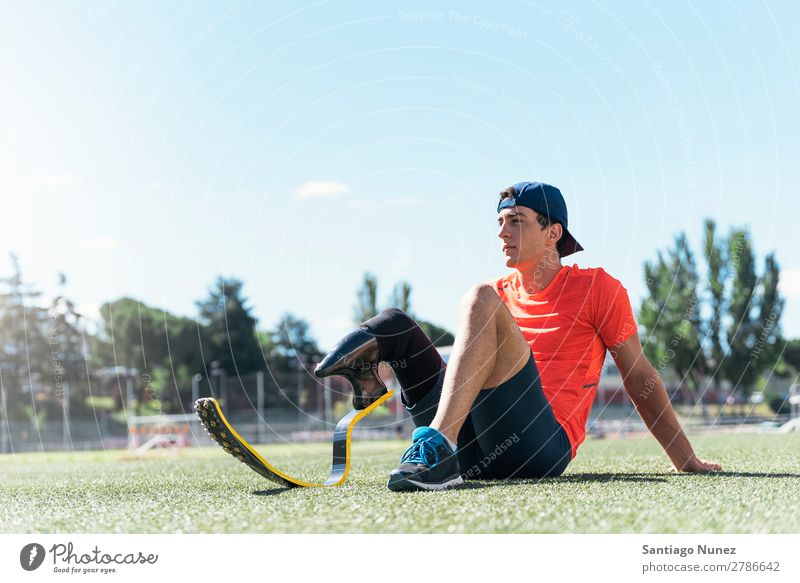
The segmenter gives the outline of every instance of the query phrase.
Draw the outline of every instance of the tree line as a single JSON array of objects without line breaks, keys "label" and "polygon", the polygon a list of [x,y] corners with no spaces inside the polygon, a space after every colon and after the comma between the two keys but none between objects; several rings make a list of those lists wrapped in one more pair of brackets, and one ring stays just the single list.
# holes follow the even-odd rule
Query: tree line
[{"label": "tree line", "polygon": [[658,252],[655,259],[644,264],[644,273],[647,292],[641,306],[639,316],[645,352],[658,371],[671,370],[680,379],[680,383],[697,401],[710,388],[725,384],[728,391],[747,399],[753,392],[763,390],[771,379],[783,379],[784,383],[796,382],[800,364],[800,341],[784,339],[781,330],[781,319],[785,302],[778,290],[780,270],[774,253],[766,254],[762,268],[758,270],[750,232],[744,227],[733,227],[727,235],[719,235],[715,221],[707,219],[704,224],[702,246],[698,253],[693,251],[684,232],[677,234],[670,248]]},{"label": "tree line", "polygon": [[[189,404],[193,378],[213,385],[215,376],[235,379],[267,370],[272,388],[299,408],[301,404],[300,385],[323,354],[306,321],[295,314],[283,313],[272,327],[260,328],[244,291],[244,283],[234,278],[217,277],[203,298],[196,302],[196,317],[181,316],[127,297],[102,304],[99,324],[94,328],[64,291],[67,277],[59,275],[59,293],[45,302],[34,286],[24,280],[18,257],[11,255],[12,275],[0,279],[0,416],[38,424],[61,415],[67,387],[70,391],[72,417],[96,417],[98,412],[115,413],[130,405],[124,402],[126,378],[134,378],[135,409],[126,413],[154,413],[154,400],[162,413],[180,410]],[[774,378],[796,382],[800,364],[800,341],[783,338],[780,325],[785,301],[778,292],[780,269],[774,254],[767,254],[759,271],[748,229],[735,227],[725,237],[718,234],[715,222],[705,221],[702,248],[694,253],[684,232],[677,235],[672,245],[643,266],[647,291],[639,310],[640,333],[646,354],[660,372],[670,371],[680,379],[680,385],[697,399],[710,387],[723,384],[745,398]],[[395,283],[383,304],[379,300],[379,284],[377,276],[366,272],[356,292],[352,323],[358,324],[376,315],[382,307],[397,307],[412,315],[437,346],[453,345],[453,333],[416,315],[411,305],[412,285],[406,281]]]},{"label": "tree line", "polygon": [[[72,419],[118,414],[143,414],[178,412],[190,407],[191,387],[198,379],[213,391],[225,379],[232,383],[265,370],[267,391],[276,405],[304,407],[301,385],[314,384],[307,378],[323,354],[305,319],[285,311],[271,328],[260,328],[244,291],[243,281],[218,276],[202,299],[196,302],[196,317],[180,316],[127,296],[101,305],[97,326],[77,310],[76,303],[62,292],[43,304],[41,292],[24,280],[19,260],[11,254],[12,274],[0,281],[0,420],[29,421],[36,427],[49,419],[60,419],[68,390]],[[441,345],[452,344],[453,335],[447,330],[421,320],[427,332]],[[354,325],[378,313],[377,299],[363,303],[360,290],[356,300],[357,309],[365,310],[363,319],[356,315]],[[403,296],[392,296],[385,307],[396,305],[410,311],[411,284],[402,283]],[[129,382],[133,383],[134,403],[125,403]],[[377,291],[377,279],[366,273],[364,282]],[[59,274],[59,291],[64,292],[66,276]]]}]

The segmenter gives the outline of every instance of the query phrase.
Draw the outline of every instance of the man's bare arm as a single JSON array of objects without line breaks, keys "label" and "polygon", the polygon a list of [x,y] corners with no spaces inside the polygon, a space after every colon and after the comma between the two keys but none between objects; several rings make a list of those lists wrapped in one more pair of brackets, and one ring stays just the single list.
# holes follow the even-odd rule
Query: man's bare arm
[{"label": "man's bare arm", "polygon": [[677,471],[703,472],[720,470],[721,466],[716,463],[700,459],[696,456],[690,443],[678,420],[660,376],[644,355],[638,334],[634,333],[627,340],[611,349],[612,355],[621,373],[626,391],[647,427],[664,449]]}]

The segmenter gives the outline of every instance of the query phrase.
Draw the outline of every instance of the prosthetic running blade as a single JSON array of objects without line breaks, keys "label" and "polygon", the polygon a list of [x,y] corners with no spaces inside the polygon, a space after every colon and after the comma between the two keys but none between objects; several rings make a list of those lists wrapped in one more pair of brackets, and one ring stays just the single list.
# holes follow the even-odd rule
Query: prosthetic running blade
[{"label": "prosthetic running blade", "polygon": [[344,483],[349,473],[352,430],[359,421],[391,397],[393,392],[389,391],[368,407],[362,410],[352,410],[339,421],[334,429],[331,472],[327,480],[322,483],[313,483],[294,478],[279,470],[268,462],[249,444],[237,433],[225,417],[215,398],[200,398],[195,404],[195,410],[202,424],[212,438],[227,452],[265,478],[287,487],[329,487],[338,486]]}]

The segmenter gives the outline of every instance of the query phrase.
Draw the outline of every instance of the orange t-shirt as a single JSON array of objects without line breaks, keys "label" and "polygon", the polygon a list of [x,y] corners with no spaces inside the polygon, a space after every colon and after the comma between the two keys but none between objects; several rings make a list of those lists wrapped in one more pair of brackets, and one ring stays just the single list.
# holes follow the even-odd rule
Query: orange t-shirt
[{"label": "orange t-shirt", "polygon": [[601,268],[581,268],[573,266],[563,266],[546,288],[535,294],[527,294],[521,284],[518,271],[491,282],[502,300],[510,311],[530,346],[538,368],[544,394],[550,403],[556,418],[568,434],[574,459],[578,446],[585,440],[585,427],[598,385],[607,349],[624,341],[637,330],[627,291],[620,283]]}]

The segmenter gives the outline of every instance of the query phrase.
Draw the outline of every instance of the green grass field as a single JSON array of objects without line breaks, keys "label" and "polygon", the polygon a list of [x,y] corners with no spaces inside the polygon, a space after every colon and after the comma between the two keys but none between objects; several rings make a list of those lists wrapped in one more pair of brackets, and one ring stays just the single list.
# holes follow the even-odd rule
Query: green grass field
[{"label": "green grass field", "polygon": [[[645,532],[800,533],[800,435],[750,434],[694,434],[692,440],[701,456],[721,462],[726,472],[715,475],[670,474],[668,461],[653,438],[589,440],[563,476],[540,481],[524,480],[506,482],[476,481],[454,491],[395,494],[385,489],[385,479],[407,445],[406,441],[354,443],[352,472],[347,483],[341,488],[286,489],[275,486],[216,448],[189,448],[176,457],[157,456],[148,460],[119,461],[120,451],[9,455],[0,457],[0,531],[10,533],[120,532],[131,533],[414,532],[516,533],[640,533]],[[259,446],[269,460],[285,470],[309,478],[324,478],[329,460],[329,445]]]}]

